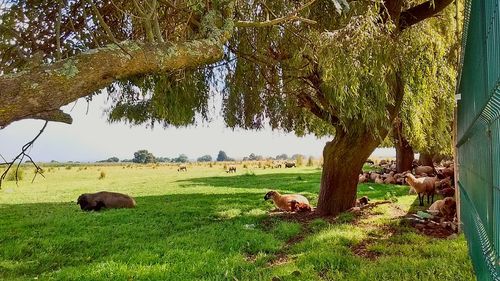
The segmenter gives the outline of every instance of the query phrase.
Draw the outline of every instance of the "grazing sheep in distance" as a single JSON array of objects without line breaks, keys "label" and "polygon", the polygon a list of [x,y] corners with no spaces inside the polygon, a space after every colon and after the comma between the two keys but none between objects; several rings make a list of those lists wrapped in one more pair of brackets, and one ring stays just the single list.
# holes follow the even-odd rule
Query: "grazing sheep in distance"
[{"label": "grazing sheep in distance", "polygon": [[394,163],[390,165],[389,169],[392,171],[396,171],[397,166],[396,163]]},{"label": "grazing sheep in distance", "polygon": [[443,168],[437,171],[437,175],[441,178],[445,178],[449,177],[450,178],[454,178],[454,169],[452,165],[451,167],[447,168]]},{"label": "grazing sheep in distance", "polygon": [[376,179],[380,177],[380,174],[376,173],[377,172],[374,172],[370,173],[370,179],[371,181],[375,181]]},{"label": "grazing sheep in distance", "polygon": [[131,197],[125,194],[118,193],[112,192],[103,191],[95,193],[90,193],[82,194],[78,197],[77,202],[80,206],[82,210],[89,211],[93,210],[98,211],[104,208],[135,208],[136,204],[135,200]]},{"label": "grazing sheep in distance", "polygon": [[364,196],[356,200],[356,206],[359,207],[364,207],[362,206],[367,205],[370,200],[367,196]]},{"label": "grazing sheep in distance", "polygon": [[396,184],[403,185],[405,184],[404,174],[402,173],[398,173],[394,175],[394,176],[396,183]]},{"label": "grazing sheep in distance", "polygon": [[451,188],[451,179],[449,178],[444,178],[446,179],[438,180],[436,181],[435,185],[436,189],[440,190],[443,189],[447,188]]},{"label": "grazing sheep in distance", "polygon": [[444,197],[454,197],[455,193],[455,189],[450,187],[437,191],[439,192],[436,192]]},{"label": "grazing sheep in distance", "polygon": [[286,162],[285,164],[285,168],[289,168],[296,167],[296,166],[295,162]]},{"label": "grazing sheep in distance", "polygon": [[451,161],[447,160],[449,161],[445,161],[441,164],[445,167],[448,168],[452,168],[454,164],[454,163],[455,162]]},{"label": "grazing sheep in distance", "polygon": [[236,166],[232,165],[233,166],[229,166],[227,171],[225,172],[228,173],[232,173],[232,172],[236,173],[237,169],[236,170]]},{"label": "grazing sheep in distance", "polygon": [[396,180],[394,176],[395,173],[392,170],[389,174],[385,175],[384,183],[387,184],[395,184],[396,182]]},{"label": "grazing sheep in distance", "polygon": [[415,174],[418,175],[422,175],[424,174],[429,175],[433,175],[435,171],[434,167],[428,166],[419,166],[415,168]]},{"label": "grazing sheep in distance", "polygon": [[183,171],[187,172],[187,168],[186,165],[180,165],[178,169],[178,171]]},{"label": "grazing sheep in distance", "polygon": [[298,194],[292,194],[282,195],[276,191],[270,191],[264,196],[264,200],[272,199],[275,205],[280,209],[286,211],[310,211],[311,207],[307,198],[302,195]]},{"label": "grazing sheep in distance", "polygon": [[[435,183],[437,179],[436,177],[428,177],[416,178],[412,173],[406,173],[405,177],[407,182],[411,187],[417,193],[419,200],[419,205],[422,206],[424,205],[423,200],[424,202],[424,195],[427,195],[427,202],[429,205],[429,198],[432,198],[431,202],[433,202],[435,191]],[[411,188],[410,193],[411,195]]]},{"label": "grazing sheep in distance", "polygon": [[365,174],[359,174],[358,183],[363,183],[368,181],[368,174],[364,173]]}]

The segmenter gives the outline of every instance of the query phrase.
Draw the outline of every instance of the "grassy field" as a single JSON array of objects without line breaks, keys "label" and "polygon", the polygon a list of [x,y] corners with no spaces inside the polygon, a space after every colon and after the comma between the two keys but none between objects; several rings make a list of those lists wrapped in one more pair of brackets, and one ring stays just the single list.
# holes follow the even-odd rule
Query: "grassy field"
[{"label": "grassy field", "polygon": [[[270,188],[286,193],[302,193],[315,204],[319,187],[320,170],[315,168],[269,169],[240,170],[235,174],[226,174],[221,166],[207,167],[188,167],[188,172],[177,172],[176,167],[158,166],[79,166],[68,169],[64,167],[52,168],[46,172],[46,179],[39,178],[31,184],[31,172],[25,172],[25,179],[17,186],[12,182],[7,182],[0,191],[0,280],[295,280],[474,280],[466,243],[462,235],[452,240],[430,238],[418,234],[411,228],[400,223],[399,218],[415,207],[415,196],[407,196],[407,187],[367,184],[359,186],[359,194],[377,200],[397,196],[397,203],[380,205],[370,210],[368,214],[357,217],[349,213],[340,215],[336,220],[315,219],[303,223],[268,213],[275,208],[262,198]],[[132,195],[137,200],[138,208],[86,213],[80,210],[75,201],[81,193],[103,190],[122,192]],[[99,181],[102,171],[106,176]]]}]

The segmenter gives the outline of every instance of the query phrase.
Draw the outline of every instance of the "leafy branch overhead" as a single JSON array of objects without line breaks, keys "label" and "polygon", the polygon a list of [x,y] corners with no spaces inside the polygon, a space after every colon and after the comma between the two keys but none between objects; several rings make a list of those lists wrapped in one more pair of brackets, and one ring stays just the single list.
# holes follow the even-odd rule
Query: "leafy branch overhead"
[{"label": "leafy branch overhead", "polygon": [[[13,121],[32,118],[71,123],[71,117],[59,110],[61,106],[99,91],[108,86],[133,82],[138,77],[170,72],[190,72],[205,68],[201,75],[194,75],[206,83],[222,72],[212,70],[209,66],[225,57],[238,56],[238,53],[226,52],[223,46],[231,39],[236,38],[243,32],[256,32],[270,35],[267,46],[259,46],[268,51],[262,59],[290,54],[296,50],[278,50],[272,41],[281,31],[282,39],[295,40],[304,46],[315,31],[338,29],[353,16],[363,14],[370,5],[354,2],[350,5],[344,0],[311,0],[302,2],[282,1],[265,1],[253,2],[225,0],[215,1],[196,1],[166,2],[154,0],[112,1],[83,0],[67,2],[60,0],[55,2],[43,1],[36,5],[26,0],[3,4],[1,16],[0,59],[0,86],[2,90],[0,97],[0,127],[5,127]],[[413,25],[420,18],[439,11],[450,1],[435,1],[433,6],[422,4],[401,12],[402,27]],[[175,120],[164,120],[166,124],[176,124]],[[125,92],[121,90],[121,97],[127,97]]]}]

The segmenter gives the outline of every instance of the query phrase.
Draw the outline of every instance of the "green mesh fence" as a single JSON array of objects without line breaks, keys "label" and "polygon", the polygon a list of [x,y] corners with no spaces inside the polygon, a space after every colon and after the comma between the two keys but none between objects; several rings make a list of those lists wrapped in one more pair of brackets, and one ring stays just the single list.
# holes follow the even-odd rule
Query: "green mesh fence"
[{"label": "green mesh fence", "polygon": [[500,147],[500,0],[469,0],[466,4],[465,12],[466,16],[464,27],[462,66],[459,90],[461,98],[458,102],[457,146],[461,211],[461,218],[464,231],[468,241],[470,253],[478,280],[500,280]]}]

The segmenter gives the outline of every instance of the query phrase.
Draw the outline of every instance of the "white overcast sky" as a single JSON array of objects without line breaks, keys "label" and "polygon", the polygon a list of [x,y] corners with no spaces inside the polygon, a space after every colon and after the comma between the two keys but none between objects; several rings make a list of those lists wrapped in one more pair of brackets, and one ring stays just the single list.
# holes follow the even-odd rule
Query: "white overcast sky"
[{"label": "white overcast sky", "polygon": [[[121,159],[131,159],[135,151],[146,148],[156,156],[175,157],[182,153],[193,159],[206,154],[210,155],[215,159],[219,150],[224,150],[228,156],[238,159],[253,153],[265,156],[275,156],[282,153],[286,153],[290,156],[297,153],[309,156],[320,157],[325,143],[329,138],[318,139],[314,136],[298,137],[294,135],[268,129],[259,131],[233,130],[224,127],[222,118],[218,112],[212,112],[212,122],[186,128],[169,128],[165,129],[160,126],[156,126],[152,129],[141,126],[132,127],[123,123],[108,123],[103,112],[106,107],[106,94],[100,94],[90,103],[87,114],[87,104],[85,100],[79,100],[71,113],[72,104],[63,108],[65,112],[69,112],[73,118],[73,125],[50,122],[44,132],[36,142],[30,154],[35,161],[47,162],[53,160],[62,162],[67,161],[79,161],[83,162],[100,160],[115,156]],[[8,160],[12,159],[20,150],[22,145],[33,138],[43,126],[44,121],[34,120],[25,120],[12,123],[6,128],[0,131],[0,154]],[[377,149],[373,156],[387,157],[396,155],[393,149]]]}]

